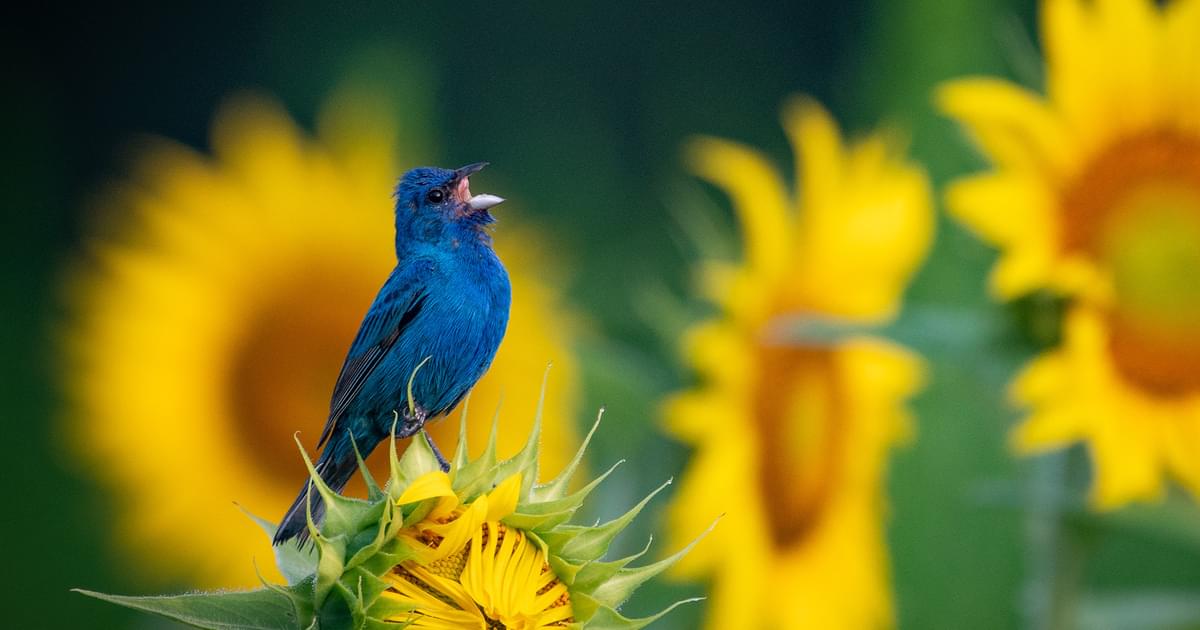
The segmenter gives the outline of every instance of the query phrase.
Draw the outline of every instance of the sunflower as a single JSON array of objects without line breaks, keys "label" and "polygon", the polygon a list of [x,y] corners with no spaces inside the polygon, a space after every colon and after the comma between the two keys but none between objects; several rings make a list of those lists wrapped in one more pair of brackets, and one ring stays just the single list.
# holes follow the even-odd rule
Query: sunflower
[{"label": "sunflower", "polygon": [[[1028,366],[1013,386],[1014,399],[1033,408],[1031,415],[1013,436],[1018,449],[1031,453],[1065,446],[1076,441],[1086,441],[1096,465],[1092,493],[1093,505],[1100,509],[1112,509],[1135,499],[1161,497],[1165,473],[1171,473],[1196,495],[1200,497],[1200,395],[1184,400],[1164,399],[1130,381],[1110,355],[1120,345],[1121,327],[1113,328],[1105,315],[1097,309],[1079,305],[1066,317],[1064,346],[1042,356]],[[1148,351],[1129,349],[1146,360]]]},{"label": "sunflower", "polygon": [[707,293],[723,313],[691,330],[686,355],[703,381],[699,387],[673,396],[663,410],[668,430],[697,449],[669,515],[671,532],[683,536],[703,515],[726,513],[715,540],[681,561],[678,575],[712,579],[712,602],[707,623],[710,628],[806,627],[817,628],[876,628],[892,624],[893,617],[883,528],[883,480],[888,450],[910,432],[902,402],[918,389],[923,367],[913,354],[887,341],[860,334],[821,342],[798,340],[788,332],[805,323],[836,321],[857,325],[879,325],[895,315],[907,281],[928,250],[933,227],[929,185],[922,170],[898,156],[890,140],[879,134],[847,146],[830,115],[815,102],[799,99],[785,107],[784,124],[797,156],[798,193],[789,192],[775,169],[755,151],[729,142],[707,138],[695,141],[687,152],[693,171],[729,193],[744,235],[744,262],[737,266],[709,261],[702,273]]},{"label": "sunflower", "polygon": [[963,222],[1001,250],[992,279],[994,292],[1007,299],[1039,288],[1059,292],[1074,303],[1064,323],[1064,346],[1035,362],[1015,388],[1017,401],[1032,408],[1032,416],[1016,437],[1017,448],[1026,452],[1055,448],[1077,439],[1088,442],[1096,469],[1093,504],[1104,509],[1158,495],[1168,473],[1200,492],[1200,462],[1191,451],[1200,421],[1200,240],[1200,0],[1181,0],[1161,6],[1152,0],[1049,0],[1042,5],[1041,23],[1047,59],[1046,98],[995,78],[958,79],[940,88],[940,105],[967,128],[996,167],[956,183],[947,192],[948,206]]},{"label": "sunflower", "polygon": [[[331,386],[363,314],[394,263],[390,190],[402,169],[428,160],[394,144],[397,127],[387,116],[388,107],[350,89],[337,93],[319,116],[319,137],[310,138],[272,101],[251,95],[234,99],[215,116],[211,156],[159,139],[142,151],[132,176],[106,196],[112,226],[92,243],[92,258],[74,269],[69,291],[76,318],[66,334],[73,402],[69,428],[76,448],[123,501],[118,516],[118,535],[154,576],[206,585],[250,585],[259,583],[247,556],[270,557],[271,548],[230,502],[267,516],[281,514],[306,478],[291,435],[300,430],[306,442],[314,442],[326,417]],[[488,374],[476,385],[469,404],[489,416],[503,395],[507,408],[534,410],[544,365],[553,359],[556,373],[545,400],[548,415],[559,420],[545,428],[546,463],[552,470],[563,463],[575,441],[572,425],[577,375],[570,348],[571,327],[558,305],[558,290],[545,274],[532,233],[507,228],[497,231],[496,245],[510,272],[515,299],[507,335]],[[438,442],[454,444],[459,423],[446,421],[429,426]],[[500,451],[518,449],[526,425],[500,436]],[[478,418],[469,425],[479,444],[488,426]],[[196,523],[204,523],[205,536],[194,536]]]},{"label": "sunflower", "polygon": [[[261,589],[158,596],[122,596],[79,590],[86,595],[211,630],[248,627],[289,629],[410,627],[447,630],[460,628],[526,630],[569,628],[580,630],[632,630],[646,627],[679,606],[697,599],[679,600],[650,616],[630,619],[619,611],[637,589],[682,559],[717,523],[686,546],[660,561],[633,565],[650,548],[623,558],[605,558],[613,542],[667,484],[661,485],[620,516],[586,526],[570,522],[594,490],[615,470],[616,466],[584,485],[572,482],[588,443],[600,424],[598,419],[574,456],[554,479],[543,485],[533,482],[541,465],[542,408],[538,410],[524,445],[514,457],[500,461],[496,455],[496,423],[479,458],[469,457],[464,426],[449,471],[444,473],[426,440],[414,440],[400,457],[393,443],[388,450],[387,482],[382,486],[362,467],[367,499],[350,498],[332,491],[319,477],[306,453],[305,458],[314,486],[328,508],[322,524],[308,523],[313,548],[285,543],[275,558],[288,584],[263,583]],[[269,537],[276,533],[273,524],[259,521]]]},{"label": "sunflower", "polygon": [[410,623],[409,627],[453,630],[472,627],[484,629],[494,627],[532,629],[567,627],[573,620],[568,588],[553,572],[542,548],[522,530],[511,528],[500,521],[516,511],[521,484],[520,474],[510,477],[464,508],[453,490],[450,476],[434,471],[416,480],[399,499],[400,504],[435,498],[439,502],[424,519],[402,530],[399,536],[417,555],[397,565],[383,578],[389,585],[383,595],[410,610],[392,616],[391,621]]}]

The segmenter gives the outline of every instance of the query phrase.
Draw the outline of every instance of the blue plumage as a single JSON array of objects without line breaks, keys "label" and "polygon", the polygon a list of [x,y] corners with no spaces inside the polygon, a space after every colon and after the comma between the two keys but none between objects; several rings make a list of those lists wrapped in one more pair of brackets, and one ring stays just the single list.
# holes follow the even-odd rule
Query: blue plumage
[{"label": "blue plumage", "polygon": [[[398,412],[397,437],[413,436],[428,419],[450,411],[487,370],[505,333],[512,294],[507,273],[493,250],[488,226],[494,221],[489,209],[504,200],[491,195],[471,195],[467,177],[486,166],[482,162],[457,169],[417,168],[406,173],[396,188],[395,220],[397,263],[367,312],[335,384],[330,413],[319,443],[324,447],[315,468],[329,486],[339,491],[356,471],[355,443],[364,457],[389,435]],[[310,502],[315,521],[325,513],[321,497],[306,484],[280,523],[274,543],[307,536],[306,503]],[[410,376],[416,410],[410,414],[407,397]]]}]

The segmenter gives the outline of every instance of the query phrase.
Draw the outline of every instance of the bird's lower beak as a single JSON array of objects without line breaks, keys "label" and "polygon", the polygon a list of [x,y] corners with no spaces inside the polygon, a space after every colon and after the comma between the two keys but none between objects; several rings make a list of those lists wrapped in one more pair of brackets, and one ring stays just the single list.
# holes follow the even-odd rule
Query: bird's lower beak
[{"label": "bird's lower beak", "polygon": [[473,212],[485,211],[501,203],[505,200],[499,196],[488,194],[480,194],[471,196],[469,191],[468,176],[478,172],[489,164],[485,162],[478,162],[461,167],[455,171],[459,181],[459,196]]},{"label": "bird's lower beak", "polygon": [[477,212],[489,209],[505,201],[504,199],[498,196],[489,194],[478,194],[471,197],[467,200],[467,204],[472,210]]}]

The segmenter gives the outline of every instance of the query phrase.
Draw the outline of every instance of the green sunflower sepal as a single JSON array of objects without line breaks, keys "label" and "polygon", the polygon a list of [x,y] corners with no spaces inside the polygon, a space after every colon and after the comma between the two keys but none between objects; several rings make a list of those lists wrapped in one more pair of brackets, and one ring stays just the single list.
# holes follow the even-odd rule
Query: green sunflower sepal
[{"label": "green sunflower sepal", "polygon": [[[314,487],[326,502],[326,516],[319,526],[309,519],[310,546],[290,542],[275,548],[277,566],[289,584],[264,583],[261,589],[242,592],[211,592],[164,596],[118,596],[77,589],[82,594],[203,628],[280,630],[375,629],[407,627],[455,627],[451,620],[437,626],[440,619],[459,619],[456,615],[483,615],[491,609],[481,603],[476,611],[463,604],[462,583],[467,572],[509,553],[503,538],[528,541],[523,561],[544,562],[541,572],[533,571],[537,596],[555,588],[564,594],[539,614],[548,621],[535,627],[565,627],[593,630],[625,630],[645,627],[678,606],[698,599],[681,600],[650,617],[626,618],[618,610],[637,588],[684,556],[714,525],[683,549],[659,561],[635,567],[629,566],[650,548],[625,558],[603,560],[612,542],[669,481],[614,520],[589,527],[569,523],[589,495],[621,462],[573,492],[571,481],[600,422],[599,416],[572,460],[554,481],[537,485],[541,409],[526,444],[514,457],[501,461],[496,456],[496,420],[483,453],[473,460],[468,456],[465,408],[459,440],[449,473],[443,473],[422,432],[400,456],[391,440],[389,478],[381,488],[359,456],[359,467],[369,492],[366,500],[340,495],[324,484],[301,448]],[[417,578],[434,567],[443,572],[457,563],[458,576],[449,581],[454,588],[438,590],[441,578]],[[427,603],[397,595],[398,588],[413,582],[434,595]],[[275,525],[250,515],[272,537]],[[493,553],[471,555],[474,549],[486,549]]]}]

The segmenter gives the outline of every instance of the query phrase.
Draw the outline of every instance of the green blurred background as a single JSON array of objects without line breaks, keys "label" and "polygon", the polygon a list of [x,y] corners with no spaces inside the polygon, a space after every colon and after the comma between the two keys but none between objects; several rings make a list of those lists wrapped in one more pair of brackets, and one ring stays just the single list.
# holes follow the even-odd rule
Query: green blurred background
[{"label": "green blurred background", "polygon": [[[881,121],[903,128],[937,184],[981,166],[950,122],[933,114],[929,91],[940,79],[983,72],[1037,82],[1033,1],[767,2],[660,4],[612,0],[602,3],[359,3],[338,10],[316,3],[149,3],[119,7],[84,6],[5,17],[3,42],[8,80],[3,109],[3,268],[0,272],[0,392],[4,414],[4,626],[14,628],[150,628],[167,626],[68,592],[71,587],[129,593],[163,589],[134,580],[109,544],[112,504],[63,447],[53,330],[65,315],[58,286],[89,225],[86,201],[105,183],[121,176],[129,140],[147,132],[205,149],[213,111],[232,92],[249,88],[273,94],[308,128],[332,87],[369,57],[386,84],[389,55],[424,67],[448,165],[488,159],[510,190],[496,191],[521,203],[521,215],[547,235],[543,248],[572,268],[569,299],[593,323],[579,350],[585,374],[584,424],[601,403],[610,411],[591,460],[600,465],[625,457],[631,461],[608,485],[597,512],[606,517],[681,469],[687,452],[658,434],[655,401],[688,381],[670,334],[703,310],[676,312],[645,307],[646,292],[690,293],[689,250],[671,197],[700,187],[682,169],[679,147],[693,133],[713,134],[756,146],[785,167],[792,159],[778,122],[778,107],[789,94],[808,93],[823,101],[851,133],[868,131]],[[1014,416],[1003,403],[1004,384],[1037,344],[1022,332],[1021,311],[990,304],[983,288],[992,253],[962,230],[941,218],[934,252],[912,287],[904,315],[890,333],[928,358],[933,376],[916,403],[918,439],[893,457],[889,538],[901,628],[1008,628],[1033,626],[1047,564],[1065,553],[1047,544],[1038,484],[1071,462],[1013,459],[1004,442]],[[1083,528],[1090,558],[1078,568],[1090,593],[1145,593],[1187,606],[1176,594],[1200,588],[1200,548],[1148,530],[1096,522]],[[628,610],[647,614],[667,597],[699,594],[701,588],[667,584],[638,594]],[[660,500],[622,547],[636,549],[659,524]],[[704,604],[675,612],[661,627],[692,628]],[[1112,619],[1100,597],[1083,626]]]}]

